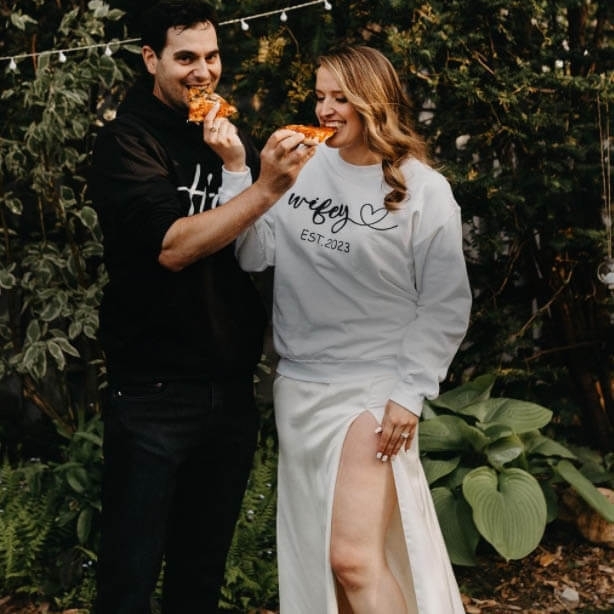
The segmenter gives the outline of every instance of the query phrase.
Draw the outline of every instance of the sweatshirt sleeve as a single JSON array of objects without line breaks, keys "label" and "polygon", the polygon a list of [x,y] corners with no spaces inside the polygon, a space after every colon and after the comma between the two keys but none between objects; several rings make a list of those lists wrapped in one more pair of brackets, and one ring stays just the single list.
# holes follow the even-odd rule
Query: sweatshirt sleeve
[{"label": "sweatshirt sleeve", "polygon": [[249,167],[246,171],[238,172],[229,171],[222,167],[222,179],[221,186],[219,190],[219,197],[218,204],[221,205],[228,201],[252,185],[252,175]]},{"label": "sweatshirt sleeve", "polygon": [[235,253],[240,266],[244,271],[262,271],[267,268],[275,265],[275,227],[273,210],[271,209],[257,220],[252,226],[238,236],[235,242]]},{"label": "sweatshirt sleeve", "polygon": [[445,199],[447,218],[435,225],[427,219],[442,211],[442,207],[426,200],[423,212],[427,221],[422,225],[429,234],[419,231],[417,241],[412,244],[415,270],[416,288],[418,293],[416,317],[409,326],[402,340],[398,362],[399,380],[390,398],[417,415],[421,414],[424,398],[432,399],[438,396],[440,383],[445,378],[448,368],[466,333],[470,315],[472,298],[462,246],[462,226],[460,209],[446,185],[443,192],[439,189],[434,190],[433,196]]}]

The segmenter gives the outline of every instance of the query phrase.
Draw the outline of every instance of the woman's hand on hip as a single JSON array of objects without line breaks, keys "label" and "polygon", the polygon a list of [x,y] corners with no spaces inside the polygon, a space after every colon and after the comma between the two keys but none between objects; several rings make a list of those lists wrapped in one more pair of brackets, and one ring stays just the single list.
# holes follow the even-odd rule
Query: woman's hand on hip
[{"label": "woman's hand on hip", "polygon": [[404,407],[393,401],[389,400],[386,405],[382,422],[380,426],[376,429],[375,433],[379,440],[377,455],[377,459],[386,462],[393,457],[396,456],[401,449],[408,450],[417,431],[417,426],[419,421],[419,417]]}]

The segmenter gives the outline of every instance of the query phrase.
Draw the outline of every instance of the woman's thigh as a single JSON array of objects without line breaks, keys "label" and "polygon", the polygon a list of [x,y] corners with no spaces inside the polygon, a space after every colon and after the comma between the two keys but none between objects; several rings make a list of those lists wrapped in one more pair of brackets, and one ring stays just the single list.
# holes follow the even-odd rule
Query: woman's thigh
[{"label": "woman's thigh", "polygon": [[331,554],[333,566],[337,562],[343,565],[346,559],[360,560],[366,558],[375,563],[383,560],[385,535],[396,501],[394,481],[391,464],[376,459],[378,441],[375,431],[378,424],[371,412],[365,411],[356,418],[348,430],[342,450],[334,497],[333,507],[331,541]]}]

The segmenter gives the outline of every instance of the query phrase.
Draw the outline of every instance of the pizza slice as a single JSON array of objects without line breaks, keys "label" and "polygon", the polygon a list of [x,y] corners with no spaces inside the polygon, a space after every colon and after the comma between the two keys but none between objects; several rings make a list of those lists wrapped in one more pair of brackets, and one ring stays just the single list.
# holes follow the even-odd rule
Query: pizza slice
[{"label": "pizza slice", "polygon": [[305,135],[305,140],[302,142],[306,145],[316,145],[324,142],[336,132],[335,128],[323,126],[314,126],[298,124],[289,124],[282,127]]},{"label": "pizza slice", "polygon": [[218,94],[210,92],[205,87],[193,86],[188,89],[188,121],[193,122],[202,122],[217,101],[221,104],[215,117],[227,117],[237,112],[237,108],[231,104]]}]

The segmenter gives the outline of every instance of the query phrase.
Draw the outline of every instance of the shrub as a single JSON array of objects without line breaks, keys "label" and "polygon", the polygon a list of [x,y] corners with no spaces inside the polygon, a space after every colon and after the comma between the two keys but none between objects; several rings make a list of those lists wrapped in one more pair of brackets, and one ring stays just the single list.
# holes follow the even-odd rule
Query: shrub
[{"label": "shrub", "polygon": [[558,484],[565,483],[571,485],[583,499],[609,521],[614,521],[614,508],[583,473],[580,458],[568,448],[540,432],[551,420],[553,412],[537,404],[508,398],[490,398],[496,376],[484,375],[441,395],[426,404],[419,439],[423,462],[448,550],[454,564],[474,566],[476,549],[481,539],[485,540],[506,560],[523,558],[536,548],[542,538],[546,525],[557,516]]}]

